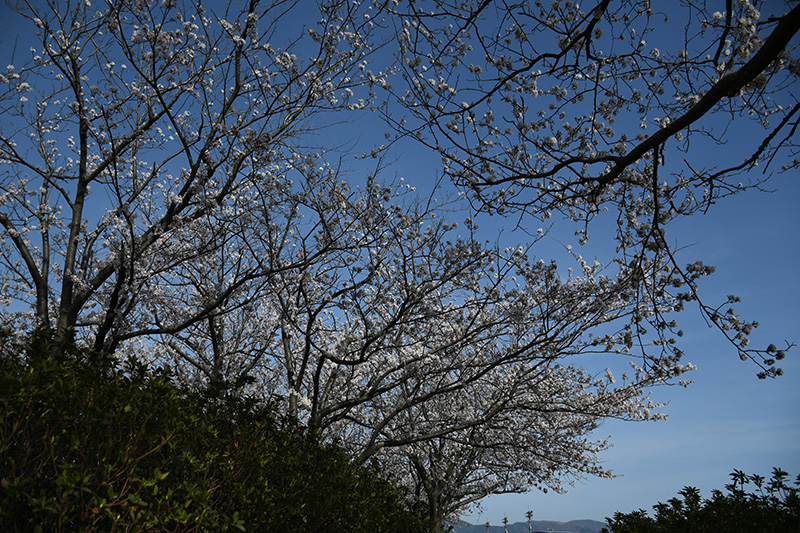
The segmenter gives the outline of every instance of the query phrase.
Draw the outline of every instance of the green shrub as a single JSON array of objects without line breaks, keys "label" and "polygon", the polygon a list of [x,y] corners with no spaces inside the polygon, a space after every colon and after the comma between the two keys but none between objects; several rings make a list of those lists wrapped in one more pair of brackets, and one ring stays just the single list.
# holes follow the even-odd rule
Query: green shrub
[{"label": "green shrub", "polygon": [[[726,486],[727,494],[715,489],[710,500],[702,500],[698,490],[693,487],[686,487],[678,493],[683,498],[673,498],[667,503],[659,503],[654,506],[655,517],[648,516],[647,512],[641,509],[630,513],[615,513],[613,519],[607,518],[608,527],[601,530],[606,533],[755,533],[800,532],[800,490],[787,484],[787,473],[776,468],[768,483],[763,476],[745,474],[737,470],[732,473],[732,483]],[[756,492],[748,493],[744,488],[752,482]],[[799,475],[796,484],[800,485]]]},{"label": "green shrub", "polygon": [[0,349],[0,530],[5,532],[40,531],[340,531],[405,532],[426,531],[425,522],[407,510],[400,490],[380,477],[379,472],[353,463],[341,448],[321,445],[303,429],[278,421],[274,410],[240,398],[215,398],[176,387],[167,369],[148,372],[133,360],[123,365],[108,356],[72,347],[53,356],[48,337],[40,336],[25,347],[15,346],[6,336]]}]

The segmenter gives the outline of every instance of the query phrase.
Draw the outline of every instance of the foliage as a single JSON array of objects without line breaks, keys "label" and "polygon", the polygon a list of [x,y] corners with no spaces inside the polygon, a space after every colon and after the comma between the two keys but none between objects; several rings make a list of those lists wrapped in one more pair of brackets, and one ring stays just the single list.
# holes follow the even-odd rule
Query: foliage
[{"label": "foliage", "polygon": [[[758,475],[747,475],[738,469],[731,474],[732,483],[726,485],[727,495],[716,489],[709,500],[702,500],[699,491],[693,487],[686,487],[679,492],[680,498],[674,498],[654,506],[656,516],[650,517],[644,509],[627,513],[616,512],[613,518],[607,518],[608,527],[602,530],[606,533],[668,533],[689,531],[699,533],[710,533],[724,531],[728,533],[768,533],[780,531],[800,531],[800,488],[790,486],[787,482],[787,473],[775,467],[769,481]],[[757,490],[748,493],[745,489],[751,482]],[[795,484],[800,486],[800,475]]]},{"label": "foliage", "polygon": [[306,430],[280,426],[273,409],[229,396],[218,398],[177,388],[168,369],[150,373],[134,360],[122,365],[109,356],[73,347],[52,357],[48,339],[41,337],[24,349],[3,339],[0,380],[0,528],[4,531],[379,531],[428,531],[423,521],[405,509],[401,491],[383,479],[375,469],[357,465],[340,447],[320,445]]}]

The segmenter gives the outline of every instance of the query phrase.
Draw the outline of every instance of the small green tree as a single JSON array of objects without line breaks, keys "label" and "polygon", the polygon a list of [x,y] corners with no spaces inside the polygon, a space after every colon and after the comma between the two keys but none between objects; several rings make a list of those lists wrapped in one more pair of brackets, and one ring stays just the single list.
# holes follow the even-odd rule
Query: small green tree
[{"label": "small green tree", "polygon": [[[717,490],[713,491],[711,499],[702,500],[698,489],[687,486],[678,493],[682,498],[672,498],[666,503],[660,502],[654,506],[655,517],[651,517],[642,509],[628,513],[616,512],[613,518],[607,518],[607,526],[601,533],[676,533],[681,532],[704,533],[722,532],[731,533],[756,533],[800,531],[800,489],[787,485],[788,473],[775,467],[769,481],[758,475],[748,475],[737,469],[731,474],[732,482],[726,486],[727,494]],[[745,487],[752,483],[755,487],[755,492],[746,492]],[[794,484],[800,486],[800,475]]]},{"label": "small green tree", "polygon": [[428,530],[423,520],[407,509],[402,492],[373,469],[355,463],[341,448],[321,444],[303,428],[278,420],[273,409],[243,398],[218,395],[212,391],[192,392],[175,386],[168,369],[151,372],[132,360],[123,365],[108,355],[73,347],[53,355],[51,337],[41,336],[24,346],[14,345],[8,337],[0,338],[0,532],[118,531],[256,531],[419,532]]}]

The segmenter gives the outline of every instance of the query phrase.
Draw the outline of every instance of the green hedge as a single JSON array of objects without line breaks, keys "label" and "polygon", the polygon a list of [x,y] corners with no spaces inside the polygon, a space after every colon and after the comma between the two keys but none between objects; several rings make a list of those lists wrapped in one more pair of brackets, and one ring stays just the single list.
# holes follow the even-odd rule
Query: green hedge
[{"label": "green hedge", "polygon": [[341,448],[321,445],[300,428],[278,422],[274,410],[240,398],[212,398],[176,386],[167,370],[148,372],[134,361],[122,364],[112,358],[73,347],[54,356],[51,342],[40,337],[23,348],[4,337],[0,351],[0,530],[5,532],[112,531],[279,531],[404,532],[427,531],[425,522],[407,509],[400,490],[382,478],[378,471],[354,464]]},{"label": "green hedge", "polygon": [[[776,467],[769,481],[758,475],[747,475],[737,469],[731,474],[732,482],[726,486],[727,494],[714,489],[711,499],[703,500],[695,487],[686,487],[679,492],[680,498],[672,498],[666,503],[659,503],[654,506],[655,516],[651,518],[645,510],[640,510],[629,513],[615,513],[614,518],[606,518],[608,526],[601,531],[605,533],[779,533],[800,532],[800,476],[792,487],[787,481],[788,473]],[[752,484],[753,493],[744,489]]]}]

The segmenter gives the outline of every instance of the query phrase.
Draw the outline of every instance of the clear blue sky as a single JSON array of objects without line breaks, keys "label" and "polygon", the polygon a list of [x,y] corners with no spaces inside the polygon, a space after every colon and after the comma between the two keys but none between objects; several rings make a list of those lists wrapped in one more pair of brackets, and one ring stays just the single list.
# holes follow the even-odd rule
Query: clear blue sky
[{"label": "clear blue sky", "polygon": [[[800,347],[789,352],[782,364],[786,374],[777,380],[756,380],[756,366],[738,359],[736,351],[716,332],[708,328],[695,308],[684,312],[680,322],[686,333],[682,344],[687,360],[699,368],[687,376],[696,382],[687,389],[672,387],[652,391],[655,401],[669,401],[667,421],[644,423],[608,422],[597,431],[597,438],[610,436],[615,447],[604,454],[605,465],[622,477],[613,480],[591,479],[578,482],[567,494],[537,493],[486,498],[481,510],[466,520],[477,523],[501,524],[505,515],[513,522],[524,521],[526,510],[534,510],[534,519],[563,520],[586,518],[601,520],[619,510],[651,509],[652,504],[672,498],[685,485],[697,486],[705,496],[729,482],[728,474],[734,469],[768,476],[773,466],[783,467],[794,478],[800,471]],[[761,325],[752,336],[753,345],[764,347],[771,342],[800,342],[800,277],[795,273],[800,262],[800,177],[796,172],[777,176],[773,182],[775,194],[753,193],[722,201],[706,215],[673,226],[669,236],[683,245],[695,245],[685,252],[687,258],[699,258],[717,267],[717,272],[702,283],[702,294],[710,302],[722,301],[727,294],[737,294],[744,300],[736,308],[746,318],[759,320]],[[420,148],[402,153],[392,170],[423,191],[433,179],[438,158],[425,156]],[[9,47],[16,32],[9,27],[8,7],[0,7],[0,42],[4,58],[10,55]],[[708,153],[710,157],[737,157],[735,138],[730,146]],[[513,223],[496,218],[483,228],[490,232]],[[592,242],[581,251],[586,259],[603,250],[592,251]],[[19,52],[25,58],[28,46],[20,42]],[[673,157],[668,164],[679,164],[680,157]],[[730,135],[743,134],[734,128]]]}]

